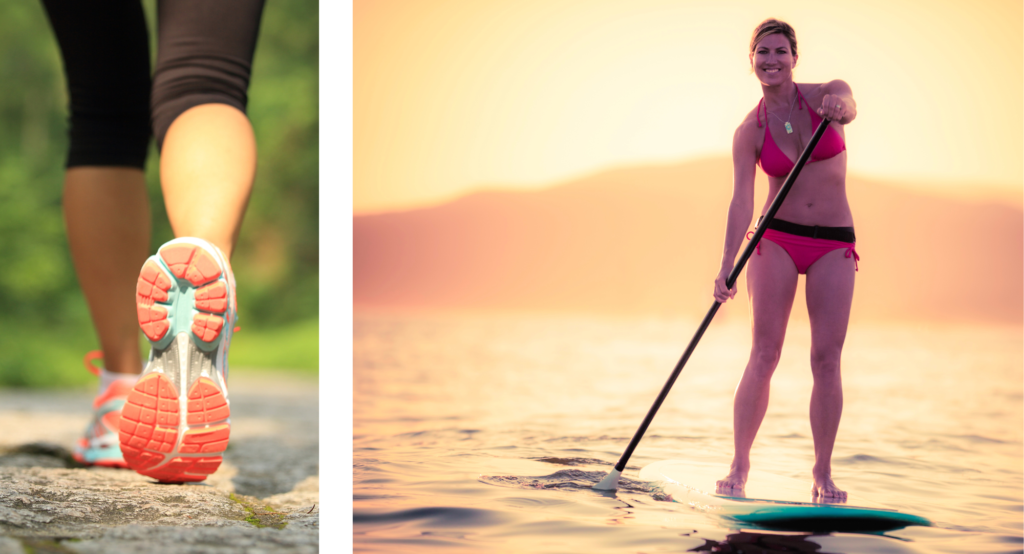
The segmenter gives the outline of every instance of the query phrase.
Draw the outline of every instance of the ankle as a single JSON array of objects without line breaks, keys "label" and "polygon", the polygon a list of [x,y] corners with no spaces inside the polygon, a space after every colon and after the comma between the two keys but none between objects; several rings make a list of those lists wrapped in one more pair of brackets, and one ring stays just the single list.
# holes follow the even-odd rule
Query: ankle
[{"label": "ankle", "polygon": [[749,457],[745,458],[734,458],[731,464],[731,471],[735,472],[739,471],[744,473],[749,472],[750,466],[750,462]]},{"label": "ankle", "polygon": [[117,373],[101,368],[99,373],[100,383],[98,395],[103,395],[115,382],[122,382],[133,386],[138,380],[140,374],[126,373]]}]

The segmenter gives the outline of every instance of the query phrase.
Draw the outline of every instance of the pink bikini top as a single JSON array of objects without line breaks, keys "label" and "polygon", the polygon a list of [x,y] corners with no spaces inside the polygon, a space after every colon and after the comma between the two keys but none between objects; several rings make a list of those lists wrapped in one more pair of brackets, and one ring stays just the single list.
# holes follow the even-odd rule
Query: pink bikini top
[{"label": "pink bikini top", "polygon": [[[786,177],[793,168],[795,164],[777,145],[772,137],[768,123],[768,111],[765,103],[765,139],[758,161],[763,171],[770,176],[777,177]],[[811,154],[808,163],[829,159],[837,155],[846,149],[844,141],[836,129],[829,126]],[[822,119],[807,105],[812,124],[812,128],[816,129]],[[801,103],[807,104],[797,86],[797,105],[803,110]],[[761,107],[764,102],[763,97],[758,105],[757,114],[758,128],[762,126],[760,118]]]}]

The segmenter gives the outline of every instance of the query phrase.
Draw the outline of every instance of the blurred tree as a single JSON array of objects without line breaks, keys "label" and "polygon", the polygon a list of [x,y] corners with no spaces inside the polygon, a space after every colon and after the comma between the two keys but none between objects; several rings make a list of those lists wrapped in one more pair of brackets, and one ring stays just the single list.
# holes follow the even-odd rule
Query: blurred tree
[{"label": "blurred tree", "polygon": [[253,77],[249,98],[249,110],[258,141],[259,161],[254,191],[239,240],[236,273],[246,278],[239,281],[240,315],[261,328],[272,322],[296,321],[318,315],[318,172],[319,166],[318,133],[318,2],[306,0],[301,2],[267,2],[254,62]]},{"label": "blurred tree", "polygon": [[60,207],[63,166],[67,144],[64,107],[67,103],[58,49],[50,31],[41,4],[34,2],[16,2],[0,4],[0,83],[5,84],[0,89],[0,261],[0,317],[23,322],[31,320],[51,322],[62,316],[63,308],[74,297],[77,284],[70,263]]}]

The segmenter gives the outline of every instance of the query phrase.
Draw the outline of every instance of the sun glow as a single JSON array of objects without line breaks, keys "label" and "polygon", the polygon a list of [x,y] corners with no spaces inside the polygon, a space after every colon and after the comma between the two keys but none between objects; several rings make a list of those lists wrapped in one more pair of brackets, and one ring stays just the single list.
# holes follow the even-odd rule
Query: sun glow
[{"label": "sun glow", "polygon": [[859,119],[847,129],[851,172],[878,178],[915,181],[936,188],[964,182],[1019,194],[1022,184],[1022,102],[1022,8],[1020,2],[859,2],[855,7],[802,1],[774,2],[768,12],[762,3],[744,0],[712,2],[586,0],[562,2],[524,1],[469,2],[454,0],[397,3],[356,0],[354,11],[354,208],[357,214],[432,203],[484,186],[545,186],[566,178],[614,166],[728,154],[735,126],[762,94],[746,59],[752,27],[768,16],[786,20],[797,29],[800,58],[795,74],[800,83],[844,78],[851,86],[858,104]]}]

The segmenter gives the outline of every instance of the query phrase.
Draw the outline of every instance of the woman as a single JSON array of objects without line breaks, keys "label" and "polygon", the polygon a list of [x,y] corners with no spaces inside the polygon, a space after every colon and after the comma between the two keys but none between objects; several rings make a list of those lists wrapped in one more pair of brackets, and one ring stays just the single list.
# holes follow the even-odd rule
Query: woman
[{"label": "woman", "polygon": [[[96,328],[106,369],[89,368],[100,377],[100,391],[94,403],[95,416],[76,446],[74,456],[80,463],[130,468],[164,482],[202,481],[219,467],[228,442],[227,356],[236,317],[235,285],[229,262],[252,188],[256,165],[256,142],[245,110],[250,74],[264,0],[160,0],[157,4],[157,53],[155,71],[150,75],[149,40],[144,12],[139,0],[115,0],[99,6],[72,0],[42,0],[62,53],[70,100],[70,137],[63,199],[65,219],[73,262]],[[143,167],[152,135],[160,152],[160,179],[168,215],[175,237],[147,259],[150,246],[150,210]],[[140,325],[152,347],[144,370],[137,337]]]},{"label": "woman", "polygon": [[723,303],[736,295],[736,288],[728,289],[725,284],[753,216],[755,165],[760,165],[769,178],[769,200],[760,213],[764,214],[823,117],[831,122],[749,261],[747,282],[752,311],[753,342],[749,360],[736,391],[734,405],[734,457],[729,475],[717,483],[720,491],[743,489],[750,467],[750,450],[768,404],[770,379],[778,363],[800,273],[806,275],[806,298],[812,333],[811,366],[814,383],[811,397],[810,418],[815,450],[813,496],[841,500],[847,496],[832,480],[830,461],[842,410],[840,359],[849,319],[857,260],[852,214],[845,193],[846,161],[844,127],[856,117],[856,107],[849,85],[839,80],[821,84],[798,84],[793,81],[793,69],[798,61],[797,42],[791,25],[769,18],[754,29],[749,55],[752,71],[762,84],[763,98],[736,130],[733,143],[734,191],[729,210],[722,267],[715,281],[714,298]]}]

